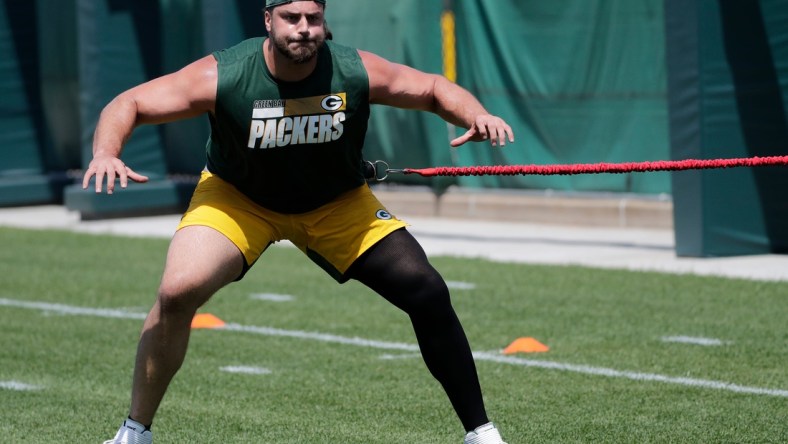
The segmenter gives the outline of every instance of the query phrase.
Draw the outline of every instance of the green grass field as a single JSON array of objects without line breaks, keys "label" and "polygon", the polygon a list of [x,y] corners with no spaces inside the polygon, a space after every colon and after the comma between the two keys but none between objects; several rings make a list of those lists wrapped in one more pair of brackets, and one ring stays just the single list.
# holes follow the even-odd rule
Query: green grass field
[{"label": "green grass field", "polygon": [[[432,260],[446,280],[473,284],[471,289],[453,289],[453,302],[475,351],[481,352],[477,365],[489,413],[510,443],[788,443],[788,284],[652,273],[524,265],[441,257]],[[357,282],[338,285],[295,249],[273,246],[243,281],[227,286],[202,309],[234,325],[265,329],[194,330],[186,362],[169,390],[153,427],[157,443],[461,443],[463,432],[442,391],[413,351],[387,348],[390,344],[416,344],[407,317]],[[112,436],[127,412],[132,364],[143,315],[153,303],[168,241],[0,228],[0,436],[5,443],[97,443]],[[532,336],[552,348],[547,353],[519,354],[507,362],[497,362],[501,350],[518,337]],[[702,345],[663,341],[671,335],[717,339],[722,345]],[[268,370],[263,374],[230,373],[221,369],[228,366],[250,366]],[[293,300],[280,302],[253,299],[257,293],[291,295]]]}]

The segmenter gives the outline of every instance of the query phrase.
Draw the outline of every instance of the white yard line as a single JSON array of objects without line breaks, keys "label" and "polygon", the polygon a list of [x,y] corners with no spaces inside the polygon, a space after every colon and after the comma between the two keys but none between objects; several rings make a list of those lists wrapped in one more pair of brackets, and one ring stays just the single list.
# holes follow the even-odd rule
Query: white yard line
[{"label": "white yard line", "polygon": [[80,315],[111,318],[134,319],[139,319],[144,320],[147,315],[140,313],[135,313],[119,309],[102,309],[79,307],[53,303],[25,301],[0,298],[0,306],[7,306],[21,308],[33,309],[65,315]]},{"label": "white yard line", "polygon": [[412,344],[372,340],[356,337],[347,337],[324,333],[282,329],[269,327],[247,326],[232,323],[228,323],[219,330],[235,331],[270,336],[286,337],[349,345],[359,346],[380,349],[410,351],[419,351],[418,345]]},{"label": "white yard line", "polygon": [[272,371],[266,368],[250,366],[225,366],[220,368],[221,371],[232,373],[246,374],[257,375],[272,374]]},{"label": "white yard line", "polygon": [[[657,382],[749,394],[783,397],[788,397],[788,390],[744,386],[727,382],[683,377],[674,377],[665,375],[618,370],[607,368],[522,358],[487,352],[474,352],[474,358],[479,361],[486,361],[504,364],[553,370],[567,371],[577,373],[642,381]],[[356,337],[347,337],[324,333],[282,329],[269,327],[245,326],[238,324],[228,323],[219,330],[258,334],[266,336],[286,337],[388,350],[397,350],[409,352],[418,352],[419,348],[414,344],[373,340]],[[34,309],[71,315],[78,315],[133,319],[144,319],[146,314],[126,312],[121,310],[86,308],[58,304],[15,300],[0,298],[0,306]]]},{"label": "white yard line", "polygon": [[476,288],[476,284],[467,282],[459,281],[446,281],[447,286],[449,289],[464,290],[472,290]]},{"label": "white yard line", "polygon": [[380,355],[379,359],[384,360],[393,360],[408,359],[412,359],[421,358],[421,353],[401,353],[399,354],[386,354]]},{"label": "white yard line", "polygon": [[673,377],[659,374],[624,371],[606,368],[527,359],[515,357],[485,353],[474,353],[475,359],[502,363],[547,369],[567,371],[592,375],[629,379],[639,381],[649,381],[683,385],[693,387],[724,390],[741,393],[784,397],[788,397],[788,390],[763,388],[746,386],[720,381],[708,380],[684,377]]},{"label": "white yard line", "polygon": [[664,336],[660,338],[663,342],[667,342],[688,344],[706,346],[715,346],[728,345],[732,342],[713,338],[696,337],[686,336]]},{"label": "white yard line", "polygon": [[272,302],[289,302],[295,299],[292,295],[281,294],[269,293],[257,293],[249,295],[251,299]]},{"label": "white yard line", "polygon": [[3,389],[17,391],[31,391],[40,390],[42,387],[21,382],[12,380],[8,381],[0,381],[0,389]]}]

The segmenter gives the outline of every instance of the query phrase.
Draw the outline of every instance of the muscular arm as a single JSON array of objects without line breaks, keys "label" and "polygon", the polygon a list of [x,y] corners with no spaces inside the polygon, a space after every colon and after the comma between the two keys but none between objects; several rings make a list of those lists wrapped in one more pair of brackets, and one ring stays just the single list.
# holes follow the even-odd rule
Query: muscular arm
[{"label": "muscular arm", "polygon": [[404,65],[393,63],[369,52],[359,51],[369,77],[370,87],[370,102],[402,108],[415,109],[432,112],[438,115],[449,123],[468,129],[466,133],[452,141],[451,145],[456,147],[468,141],[490,140],[492,145],[504,146],[508,137],[509,143],[514,141],[513,131],[508,124],[498,117],[491,115],[471,93],[440,75],[428,74]]},{"label": "muscular arm", "polygon": [[107,194],[113,193],[115,177],[119,177],[121,187],[125,188],[129,178],[138,182],[145,182],[148,178],[135,172],[119,159],[123,146],[137,126],[144,124],[160,124],[197,116],[214,110],[217,82],[217,65],[213,56],[207,56],[174,73],[149,81],[124,92],[113,99],[102,111],[94,134],[93,147],[93,158],[83,178],[83,189],[87,188],[91,177],[96,176],[96,192],[100,194],[105,175],[107,182]]}]

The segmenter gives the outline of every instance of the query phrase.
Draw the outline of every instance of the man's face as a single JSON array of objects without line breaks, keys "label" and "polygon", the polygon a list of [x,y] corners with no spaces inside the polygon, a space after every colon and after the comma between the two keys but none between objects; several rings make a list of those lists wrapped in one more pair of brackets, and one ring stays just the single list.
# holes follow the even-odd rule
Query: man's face
[{"label": "man's face", "polygon": [[295,1],[289,4],[282,5],[266,11],[265,17],[266,27],[270,37],[276,49],[284,56],[296,63],[307,63],[314,58],[325,40],[324,7],[313,1]]}]

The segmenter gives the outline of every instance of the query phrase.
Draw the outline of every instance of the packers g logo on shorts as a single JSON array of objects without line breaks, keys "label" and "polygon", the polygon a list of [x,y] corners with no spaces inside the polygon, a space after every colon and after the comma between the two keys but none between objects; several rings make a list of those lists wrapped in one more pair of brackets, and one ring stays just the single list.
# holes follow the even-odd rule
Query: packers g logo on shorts
[{"label": "packers g logo on shorts", "polygon": [[390,213],[385,210],[381,209],[376,212],[376,217],[381,220],[391,220],[393,217]]}]

